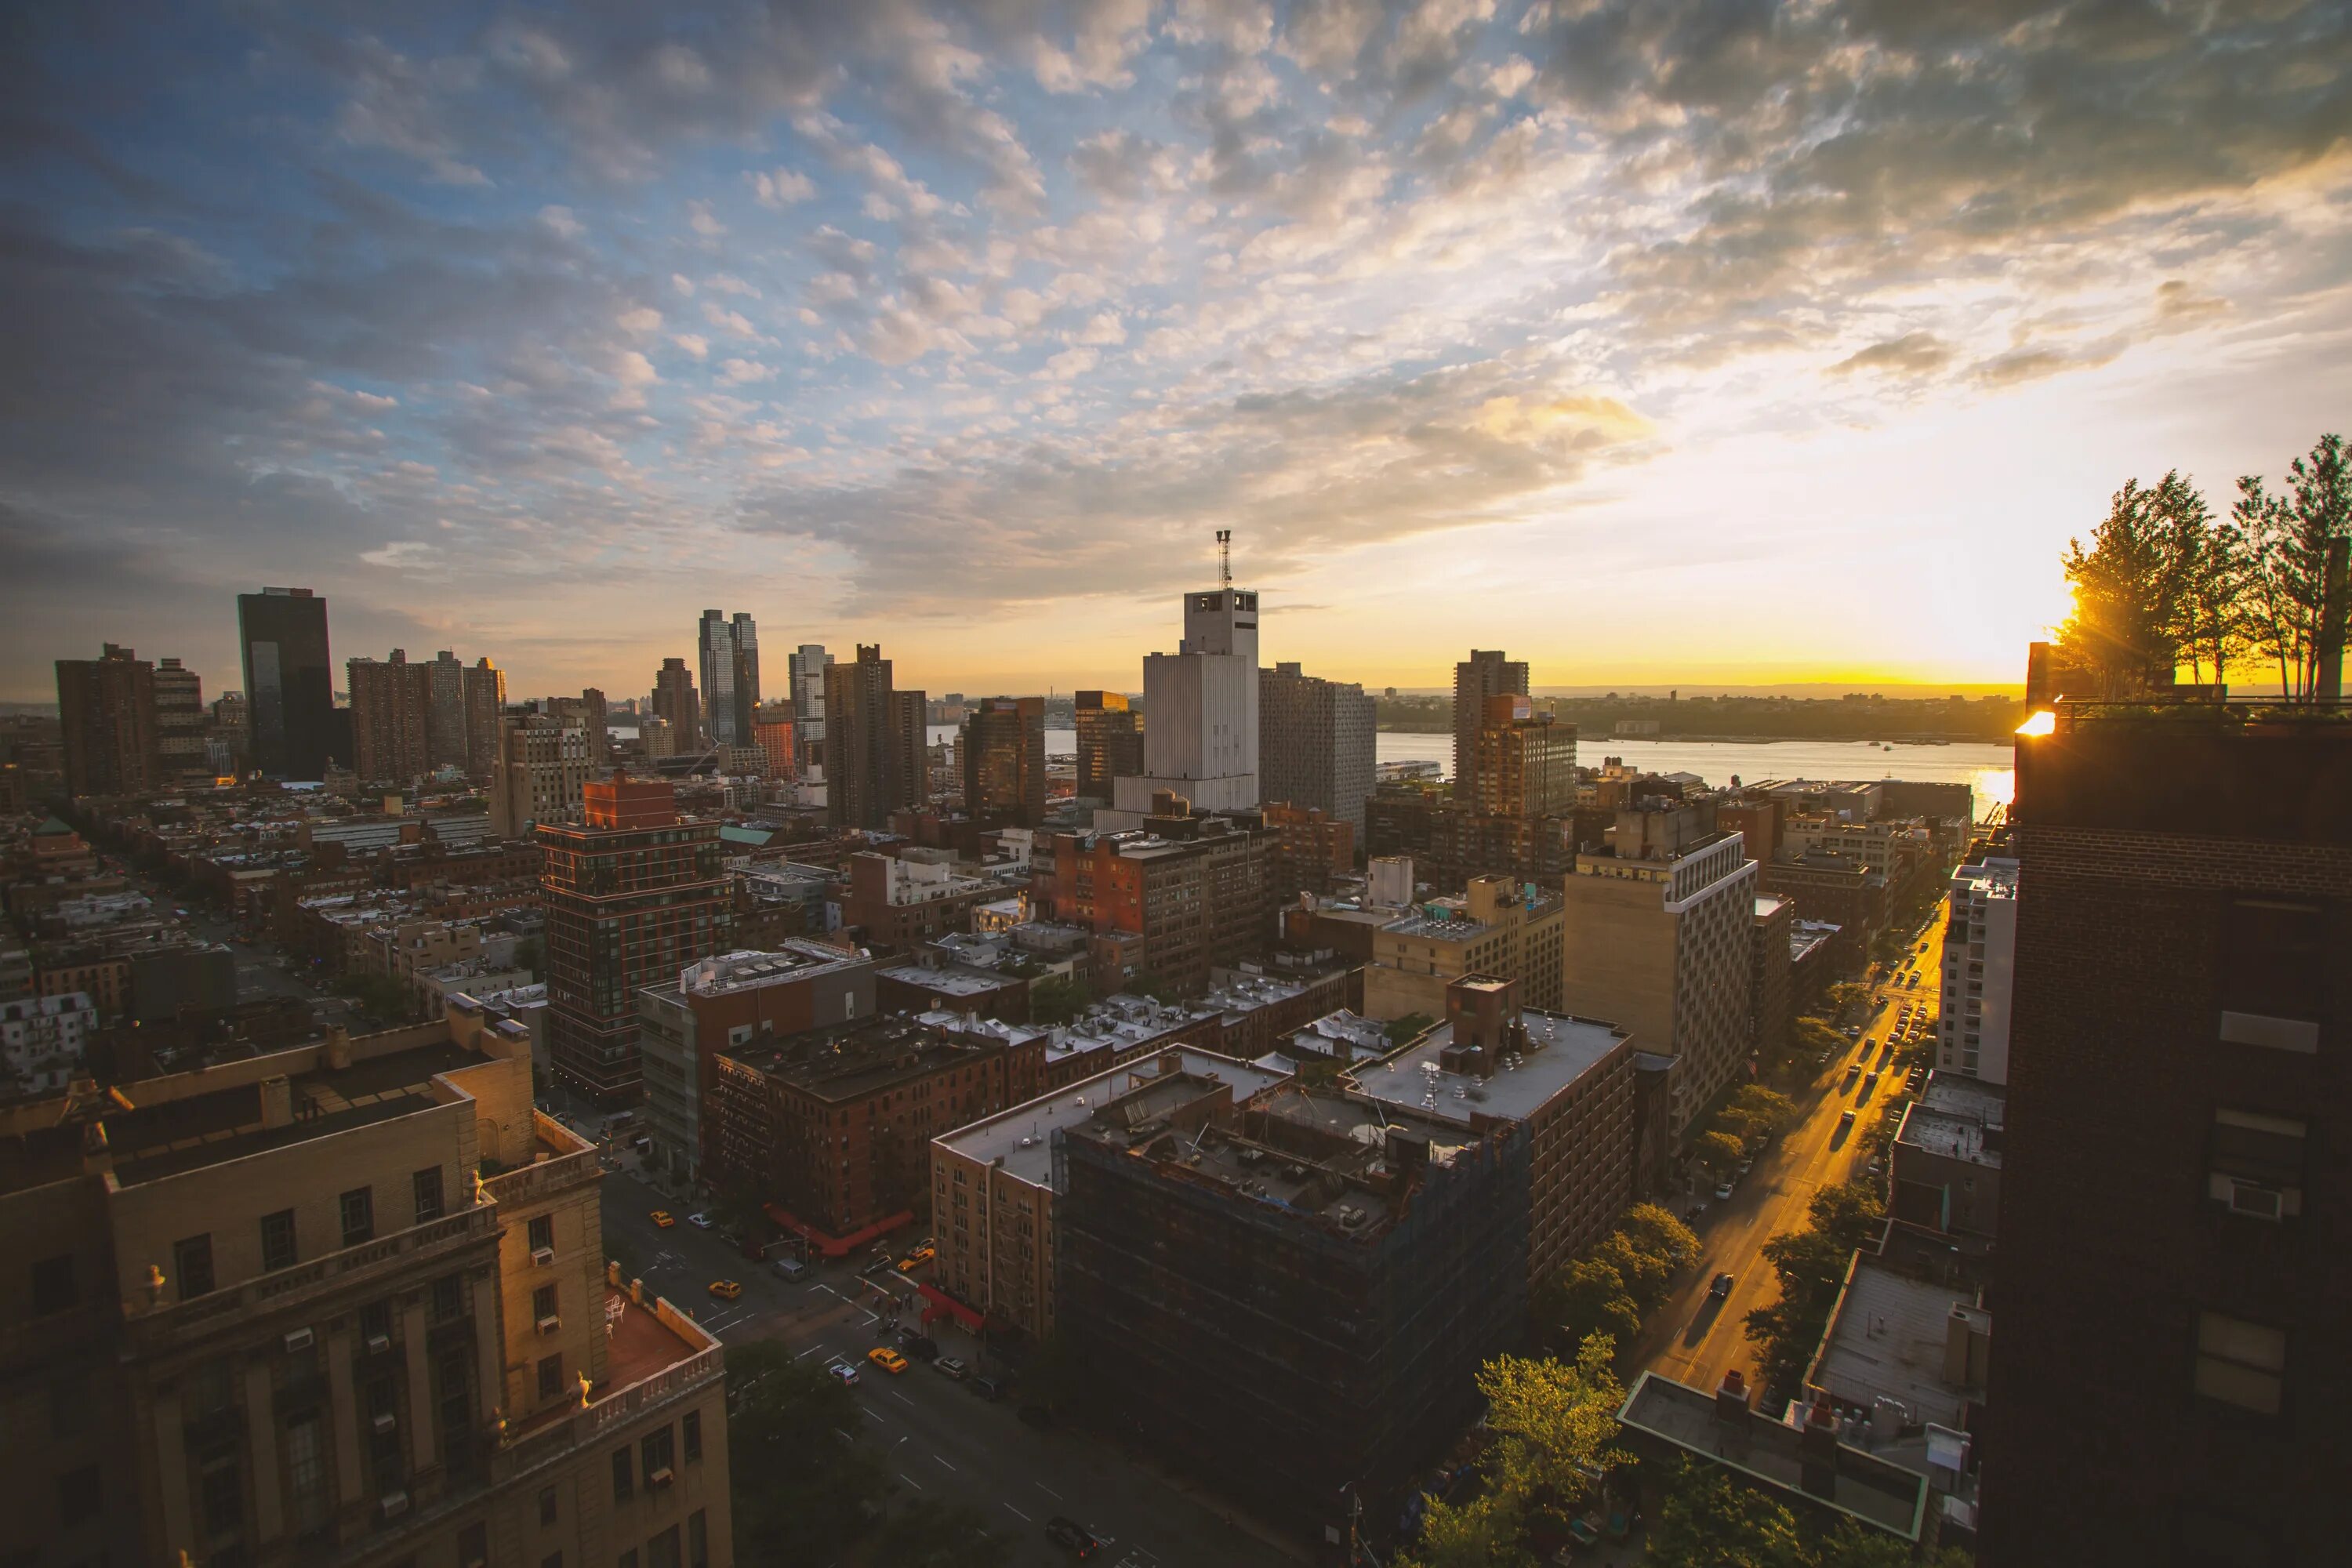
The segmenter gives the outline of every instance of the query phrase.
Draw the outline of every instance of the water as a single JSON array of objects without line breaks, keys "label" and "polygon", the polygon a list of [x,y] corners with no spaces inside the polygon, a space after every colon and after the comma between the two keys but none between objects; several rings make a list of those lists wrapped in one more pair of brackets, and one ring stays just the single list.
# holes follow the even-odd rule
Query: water
[{"label": "water", "polygon": [[[1621,756],[1628,765],[1660,773],[1688,772],[1717,786],[1727,785],[1735,775],[1747,784],[1767,779],[1864,780],[1891,777],[1907,781],[1967,783],[1972,785],[1979,813],[1990,803],[2011,803],[2014,790],[2013,747],[2001,743],[1895,744],[1891,750],[1865,742],[1650,740],[1612,736],[1579,740],[1578,763],[1595,767],[1607,756]],[[1378,737],[1379,762],[1433,761],[1451,772],[1452,734],[1381,732]]]}]

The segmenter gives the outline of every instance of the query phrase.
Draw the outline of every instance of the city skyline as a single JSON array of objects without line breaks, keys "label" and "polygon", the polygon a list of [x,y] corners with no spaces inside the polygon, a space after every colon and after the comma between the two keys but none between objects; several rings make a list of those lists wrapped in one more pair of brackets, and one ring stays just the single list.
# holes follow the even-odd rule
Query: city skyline
[{"label": "city skyline", "polygon": [[523,691],[636,688],[686,641],[712,582],[787,643],[879,643],[926,689],[1128,688],[1165,595],[1214,584],[1213,530],[1235,530],[1237,579],[1265,595],[1267,657],[1368,686],[1439,686],[1460,647],[1505,644],[1569,684],[2007,683],[2016,649],[2064,616],[2063,591],[2012,568],[2089,531],[2121,479],[2182,468],[2214,496],[2288,450],[2346,394],[2346,88],[2325,5],[2286,5],[2266,19],[2139,15],[2128,38],[2071,9],[2032,29],[1838,4],[1707,24],[1654,6],[1183,4],[1038,9],[905,5],[775,21],[725,10],[672,26],[562,13],[467,25],[172,8],[138,28],[37,20],[17,50],[5,289],[17,324],[0,530],[13,566],[0,700],[41,700],[52,660],[116,639],[178,657],[225,689],[236,647],[218,606],[264,583],[303,583],[334,603],[336,652],[488,650]]}]

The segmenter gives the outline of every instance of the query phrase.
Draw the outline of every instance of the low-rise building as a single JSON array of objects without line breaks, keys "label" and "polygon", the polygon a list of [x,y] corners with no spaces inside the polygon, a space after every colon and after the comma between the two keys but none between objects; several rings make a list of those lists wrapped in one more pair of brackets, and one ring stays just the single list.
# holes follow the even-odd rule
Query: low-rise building
[{"label": "low-rise building", "polygon": [[92,999],[80,992],[0,1002],[0,1097],[31,1097],[64,1091],[71,1078],[81,1071],[90,1039],[99,1027],[99,1012]]},{"label": "low-rise building", "polygon": [[1942,1233],[1990,1240],[1996,1235],[2006,1117],[2006,1091],[2000,1085],[1941,1071],[1930,1071],[1921,1095],[1906,1109],[1891,1150],[1892,1213],[1897,1219]]},{"label": "low-rise building", "polygon": [[1000,889],[986,880],[959,873],[949,860],[860,853],[850,857],[848,888],[842,903],[843,924],[867,941],[905,947],[969,928],[971,909],[998,896]]},{"label": "low-rise building", "polygon": [[1224,1033],[1223,1010],[1202,1005],[1166,1003],[1124,994],[1116,994],[1089,1005],[1068,1024],[1048,1033],[1041,1068],[1040,1089],[1050,1091],[1151,1053],[1183,1044],[1222,1052]]},{"label": "low-rise building", "polygon": [[1558,1006],[1562,963],[1563,902],[1558,895],[1501,877],[1474,877],[1461,898],[1431,900],[1380,929],[1374,939],[1372,961],[1365,974],[1365,1010],[1372,1016],[1391,1020],[1415,1014],[1433,1018],[1444,1016],[1447,984],[1467,974],[1481,974],[1515,980],[1529,1005],[1547,1010]]}]

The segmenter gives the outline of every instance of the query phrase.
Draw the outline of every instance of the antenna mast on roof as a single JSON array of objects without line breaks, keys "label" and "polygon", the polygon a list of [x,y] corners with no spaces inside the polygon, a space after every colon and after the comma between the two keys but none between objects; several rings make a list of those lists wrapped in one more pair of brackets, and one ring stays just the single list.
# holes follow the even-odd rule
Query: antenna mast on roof
[{"label": "antenna mast on roof", "polygon": [[1221,589],[1230,589],[1233,582],[1230,557],[1230,543],[1233,531],[1229,529],[1216,530]]}]

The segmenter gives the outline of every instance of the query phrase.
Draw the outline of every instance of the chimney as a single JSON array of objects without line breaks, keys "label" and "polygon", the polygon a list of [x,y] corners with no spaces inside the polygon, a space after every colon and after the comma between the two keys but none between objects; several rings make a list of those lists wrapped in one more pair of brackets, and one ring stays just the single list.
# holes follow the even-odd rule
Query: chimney
[{"label": "chimney", "polygon": [[262,1124],[265,1129],[283,1128],[291,1124],[294,1119],[289,1079],[282,1074],[261,1080],[260,1088]]},{"label": "chimney", "polygon": [[1735,1368],[1725,1371],[1716,1398],[1716,1419],[1718,1424],[1746,1429],[1750,1414],[1749,1394],[1741,1372]]},{"label": "chimney", "polygon": [[2329,543],[2325,565],[2322,620],[2318,642],[2318,671],[2315,696],[2320,703],[2340,702],[2347,615],[2347,573],[2352,573],[2352,540],[2338,538]]},{"label": "chimney", "polygon": [[1834,1496],[1837,1470],[1838,1423],[1826,1394],[1817,1393],[1800,1436],[1801,1486],[1806,1493],[1823,1498]]},{"label": "chimney", "polygon": [[643,1305],[645,1297],[644,1283],[641,1278],[635,1278],[629,1281],[629,1295],[632,1302],[638,1305]]},{"label": "chimney", "polygon": [[606,1282],[609,1288],[618,1289],[622,1282],[620,1278],[621,1267],[618,1260],[608,1260],[605,1275]]},{"label": "chimney", "polygon": [[341,1070],[350,1068],[352,1062],[352,1039],[347,1026],[336,1025],[327,1030],[324,1050],[325,1064],[330,1070]]}]

